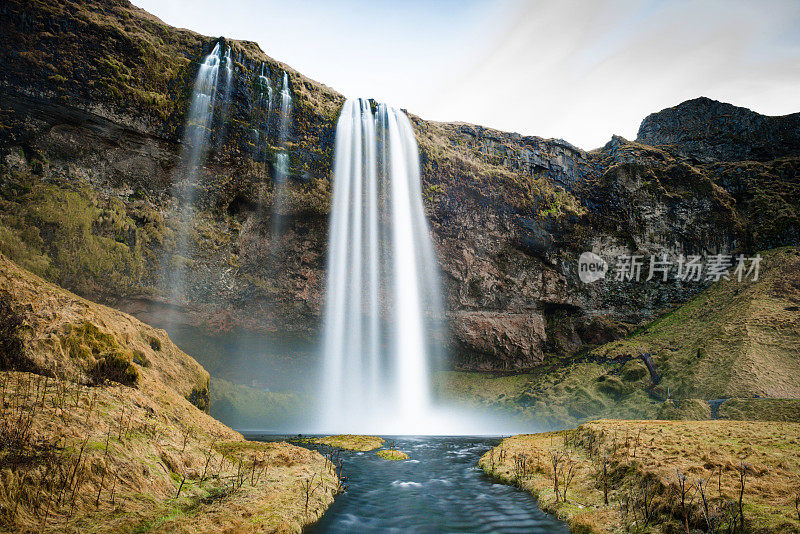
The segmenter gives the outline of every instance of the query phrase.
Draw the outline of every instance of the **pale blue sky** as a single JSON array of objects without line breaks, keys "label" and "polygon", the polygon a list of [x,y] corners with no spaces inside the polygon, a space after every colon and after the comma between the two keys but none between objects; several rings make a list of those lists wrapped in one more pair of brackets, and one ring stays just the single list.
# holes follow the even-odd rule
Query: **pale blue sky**
[{"label": "pale blue sky", "polygon": [[348,96],[368,96],[408,110],[427,119],[471,122],[528,135],[559,137],[587,149],[603,145],[614,132],[632,140],[644,115],[702,95],[774,115],[800,111],[800,0],[773,0],[746,2],[742,0],[558,0],[333,1],[179,0],[132,0],[169,24],[209,35],[256,41],[267,54]]}]

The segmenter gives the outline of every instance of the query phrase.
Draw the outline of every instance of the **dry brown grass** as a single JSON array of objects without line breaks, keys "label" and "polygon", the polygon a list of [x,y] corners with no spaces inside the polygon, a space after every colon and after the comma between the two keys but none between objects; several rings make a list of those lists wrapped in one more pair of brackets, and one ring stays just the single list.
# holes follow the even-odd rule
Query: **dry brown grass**
[{"label": "dry brown grass", "polygon": [[[197,363],[174,346],[163,331],[157,331],[124,314],[82,299],[25,272],[0,256],[0,296],[5,304],[0,311],[1,335],[4,345],[15,347],[15,357],[3,360],[3,365],[23,370],[0,371],[0,531],[157,531],[257,531],[296,532],[319,517],[341,488],[336,471],[321,454],[286,443],[253,443],[196,407],[206,404],[208,375]],[[136,371],[136,380],[129,385],[89,376],[93,358],[107,358],[106,349],[132,358],[127,364]],[[73,335],[78,327],[82,328],[77,339]],[[313,489],[305,487],[313,479]]]},{"label": "dry brown grass", "polygon": [[188,398],[194,393],[207,398],[210,376],[202,366],[171,343],[165,331],[153,328],[126,314],[81,298],[22,269],[0,254],[0,292],[23,323],[16,333],[24,345],[23,361],[13,367],[35,370],[41,374],[56,375],[80,382],[87,381],[93,367],[112,351],[128,359],[140,376],[138,387],[146,391],[157,383],[168,384],[169,388]]},{"label": "dry brown grass", "polygon": [[[747,532],[800,532],[795,504],[800,486],[800,424],[726,421],[603,421],[588,422],[575,430],[509,437],[481,458],[480,466],[495,477],[536,494],[542,508],[566,520],[574,531],[611,532],[620,530],[666,532],[685,531],[684,524],[708,532],[710,523],[724,533],[734,520],[738,522],[738,501],[741,488],[740,474],[745,471],[745,486],[742,501]],[[562,456],[558,463],[560,497],[555,499],[553,465],[554,454]],[[564,500],[563,494],[565,474],[571,464],[575,473]],[[681,506],[679,479],[685,476],[685,513]],[[702,505],[701,484],[706,498],[707,510]],[[607,488],[608,504],[604,504],[604,487]]]}]

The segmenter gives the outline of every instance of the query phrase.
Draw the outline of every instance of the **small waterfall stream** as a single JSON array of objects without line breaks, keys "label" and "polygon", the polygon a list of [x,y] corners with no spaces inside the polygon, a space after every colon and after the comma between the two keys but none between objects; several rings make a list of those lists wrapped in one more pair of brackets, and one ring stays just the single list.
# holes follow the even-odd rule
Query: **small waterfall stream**
[{"label": "small waterfall stream", "polygon": [[166,288],[170,291],[173,301],[178,302],[185,300],[185,269],[191,255],[189,235],[197,195],[199,170],[204,163],[208,151],[215,106],[218,90],[220,63],[225,56],[228,60],[226,67],[227,87],[232,85],[232,72],[230,72],[230,51],[223,57],[221,45],[218,41],[210,54],[205,57],[197,72],[185,124],[180,161],[173,186],[174,196],[178,198],[179,228],[176,234],[175,248],[172,255],[164,258],[162,266],[162,278]]},{"label": "small waterfall stream", "polygon": [[438,351],[437,327],[441,314],[437,269],[432,242],[422,204],[418,150],[411,123],[403,112],[381,104],[374,114],[370,101],[359,99],[346,101],[337,124],[334,169],[334,185],[329,244],[327,300],[324,321],[323,428],[338,432],[414,433],[421,430],[431,414],[430,372]]},{"label": "small waterfall stream", "polygon": [[260,112],[263,113],[261,127],[257,130],[258,134],[257,144],[259,153],[258,158],[264,162],[265,172],[265,178],[268,174],[268,166],[266,162],[269,151],[270,120],[272,115],[273,97],[273,88],[268,73],[268,68],[265,63],[262,63],[258,80],[258,107]]},{"label": "small waterfall stream", "polygon": [[187,116],[183,140],[183,147],[181,159],[184,175],[187,182],[192,182],[196,179],[198,168],[202,163],[207,153],[219,78],[219,70],[221,59],[221,50],[220,43],[217,43],[211,53],[205,57],[198,70],[192,94],[190,106]]},{"label": "small waterfall stream", "polygon": [[284,71],[282,81],[282,87],[280,93],[280,102],[278,140],[279,150],[276,155],[275,164],[274,195],[272,211],[272,229],[273,241],[277,240],[282,232],[281,219],[286,202],[286,190],[289,173],[289,157],[287,145],[290,135],[290,131],[292,108],[292,99],[290,91],[288,74]]},{"label": "small waterfall stream", "polygon": [[220,150],[225,140],[227,131],[227,125],[230,114],[231,104],[231,97],[233,86],[233,60],[231,54],[231,48],[229,47],[221,59],[221,66],[223,69],[223,73],[220,77],[219,88],[221,95],[219,105],[220,108],[219,125],[217,133],[216,146],[217,150]]}]

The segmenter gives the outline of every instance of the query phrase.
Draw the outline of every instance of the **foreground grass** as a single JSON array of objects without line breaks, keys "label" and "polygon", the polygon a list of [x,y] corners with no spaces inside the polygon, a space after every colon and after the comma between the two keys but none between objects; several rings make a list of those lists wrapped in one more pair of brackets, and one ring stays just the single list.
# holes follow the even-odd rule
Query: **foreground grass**
[{"label": "foreground grass", "polygon": [[[4,372],[0,374],[0,419],[0,531],[62,531],[219,532],[300,532],[303,526],[318,519],[340,489],[334,468],[318,453],[286,443],[251,443],[169,392],[158,402],[132,388],[111,384],[91,387],[28,373]],[[172,404],[172,411],[165,411],[160,402]]]},{"label": "foreground grass", "polygon": [[731,528],[740,528],[743,515],[746,532],[800,532],[797,504],[800,493],[800,423],[718,421],[606,421],[588,422],[573,430],[510,437],[481,457],[479,465],[490,475],[531,492],[536,496],[542,509],[566,521],[574,532],[613,532],[623,530],[641,532],[674,532],[692,529],[727,531]]},{"label": "foreground grass", "polygon": [[353,435],[336,435],[317,438],[310,438],[292,441],[299,443],[320,444],[342,449],[357,451],[371,451],[382,446],[384,442],[382,438],[375,436]]},{"label": "foreground grass", "polygon": [[165,332],[150,327],[125,314],[82,299],[27,272],[0,256],[0,532],[255,532],[298,532],[321,515],[341,488],[335,467],[319,453],[286,443],[249,443],[239,434],[208,415],[208,372],[171,342]]}]

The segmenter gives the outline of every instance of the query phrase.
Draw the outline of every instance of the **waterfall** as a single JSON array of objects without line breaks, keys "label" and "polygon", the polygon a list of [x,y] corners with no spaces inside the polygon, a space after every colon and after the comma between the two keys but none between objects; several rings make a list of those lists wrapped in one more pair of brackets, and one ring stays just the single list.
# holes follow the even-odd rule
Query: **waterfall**
[{"label": "waterfall", "polygon": [[[258,87],[259,95],[258,99],[259,107],[259,112],[263,114],[263,120],[257,145],[259,147],[258,152],[258,159],[262,161],[266,163],[269,152],[270,121],[272,112],[273,90],[268,74],[267,66],[262,62],[259,78],[258,76]],[[265,169],[269,166],[264,163]]]},{"label": "waterfall", "polygon": [[218,41],[210,54],[205,57],[197,72],[187,115],[177,176],[173,186],[173,194],[180,199],[179,214],[179,230],[176,237],[175,249],[173,255],[164,258],[162,266],[162,277],[165,285],[171,292],[174,299],[181,300],[185,298],[184,290],[186,262],[191,253],[188,234],[191,223],[198,185],[199,168],[203,165],[207,154],[211,132],[215,103],[217,97],[220,62],[222,58],[221,46]]},{"label": "waterfall", "polygon": [[[291,122],[292,104],[292,100],[290,92],[288,74],[283,72],[282,87],[280,93],[281,102],[280,111],[280,120],[278,141],[281,151],[277,156],[279,164],[276,167],[276,182],[281,186],[284,184],[288,176],[288,165],[287,142],[290,134],[289,130]],[[283,164],[279,163],[283,160]]]},{"label": "waterfall", "polygon": [[218,152],[225,140],[228,120],[230,114],[231,96],[233,85],[233,61],[231,55],[231,50],[229,46],[221,61],[221,66],[224,67],[222,79],[220,82],[221,90],[220,114],[216,145]]},{"label": "waterfall", "polygon": [[324,319],[323,414],[322,429],[332,431],[413,433],[422,431],[431,410],[430,374],[439,350],[438,322],[442,316],[435,255],[422,203],[418,151],[411,123],[404,113],[381,103],[374,115],[369,100],[346,100],[337,124],[335,148],[333,205],[331,215],[328,266],[327,297]]},{"label": "waterfall", "polygon": [[184,166],[184,170],[187,181],[193,182],[196,177],[199,165],[203,162],[207,151],[215,102],[217,93],[218,76],[221,57],[220,43],[217,43],[211,53],[205,57],[198,70],[194,85],[187,117],[183,141],[183,148],[181,160]]},{"label": "waterfall", "polygon": [[276,154],[275,167],[274,195],[272,212],[273,216],[272,221],[273,237],[277,238],[282,230],[280,222],[286,200],[286,185],[289,174],[289,157],[287,146],[290,134],[292,107],[292,101],[287,73],[284,70],[280,94],[280,107],[278,137],[279,152]]}]

